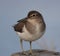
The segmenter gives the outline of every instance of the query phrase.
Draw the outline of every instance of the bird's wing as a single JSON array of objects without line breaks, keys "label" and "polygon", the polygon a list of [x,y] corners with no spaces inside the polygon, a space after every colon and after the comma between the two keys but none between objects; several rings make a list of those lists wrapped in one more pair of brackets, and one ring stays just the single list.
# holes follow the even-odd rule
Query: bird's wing
[{"label": "bird's wing", "polygon": [[20,32],[22,33],[23,31],[23,27],[26,22],[26,19],[22,19],[18,21],[18,23],[13,26],[15,31]]},{"label": "bird's wing", "polygon": [[23,19],[16,21],[19,22],[25,22],[27,18],[23,18]]}]

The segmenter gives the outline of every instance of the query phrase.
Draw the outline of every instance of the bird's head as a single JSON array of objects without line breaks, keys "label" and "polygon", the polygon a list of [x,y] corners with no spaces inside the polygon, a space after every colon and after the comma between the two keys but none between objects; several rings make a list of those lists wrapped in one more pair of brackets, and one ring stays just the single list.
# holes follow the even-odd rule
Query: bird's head
[{"label": "bird's head", "polygon": [[41,13],[40,13],[37,11],[33,11],[35,10],[31,11],[30,11],[27,16],[29,18],[33,18],[42,17]]}]

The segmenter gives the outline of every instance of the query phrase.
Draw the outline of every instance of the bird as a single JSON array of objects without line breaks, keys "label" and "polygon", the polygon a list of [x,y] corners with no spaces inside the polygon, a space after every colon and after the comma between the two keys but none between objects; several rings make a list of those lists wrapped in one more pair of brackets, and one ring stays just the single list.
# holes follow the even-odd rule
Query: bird
[{"label": "bird", "polygon": [[32,42],[37,40],[41,38],[44,34],[46,29],[46,25],[43,17],[41,13],[35,10],[30,10],[32,11],[29,11],[26,17],[17,21],[17,22],[13,27],[15,32],[16,32],[20,39],[20,43],[23,54],[25,54],[23,47],[23,40],[29,42],[30,46],[30,48],[29,53],[32,54],[33,54],[32,49]]}]

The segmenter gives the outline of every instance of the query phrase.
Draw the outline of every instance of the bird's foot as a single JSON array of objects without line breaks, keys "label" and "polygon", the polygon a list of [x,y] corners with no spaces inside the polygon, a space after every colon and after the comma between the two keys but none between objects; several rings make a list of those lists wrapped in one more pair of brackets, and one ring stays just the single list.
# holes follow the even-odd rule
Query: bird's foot
[{"label": "bird's foot", "polygon": [[28,54],[31,55],[33,55],[33,52],[30,50]]},{"label": "bird's foot", "polygon": [[28,55],[28,53],[24,52],[21,53],[24,55]]}]

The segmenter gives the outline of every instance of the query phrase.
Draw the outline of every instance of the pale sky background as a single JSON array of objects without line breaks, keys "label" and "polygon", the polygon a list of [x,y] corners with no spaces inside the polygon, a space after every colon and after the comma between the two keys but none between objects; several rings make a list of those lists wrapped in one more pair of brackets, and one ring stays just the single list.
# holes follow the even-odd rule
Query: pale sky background
[{"label": "pale sky background", "polygon": [[[35,49],[45,49],[49,50],[56,51],[60,52],[60,0],[0,0],[0,56],[9,56],[13,53],[21,51],[19,40],[19,38],[16,34],[12,27],[17,21],[27,16],[27,13],[32,10],[36,10],[40,12],[41,12],[41,13],[43,16],[46,23],[46,27],[47,25],[46,30],[46,31],[43,37],[35,42],[33,42],[33,44],[32,48]],[[24,49],[27,50],[29,49],[29,43],[25,42],[23,43],[24,45]]]}]

